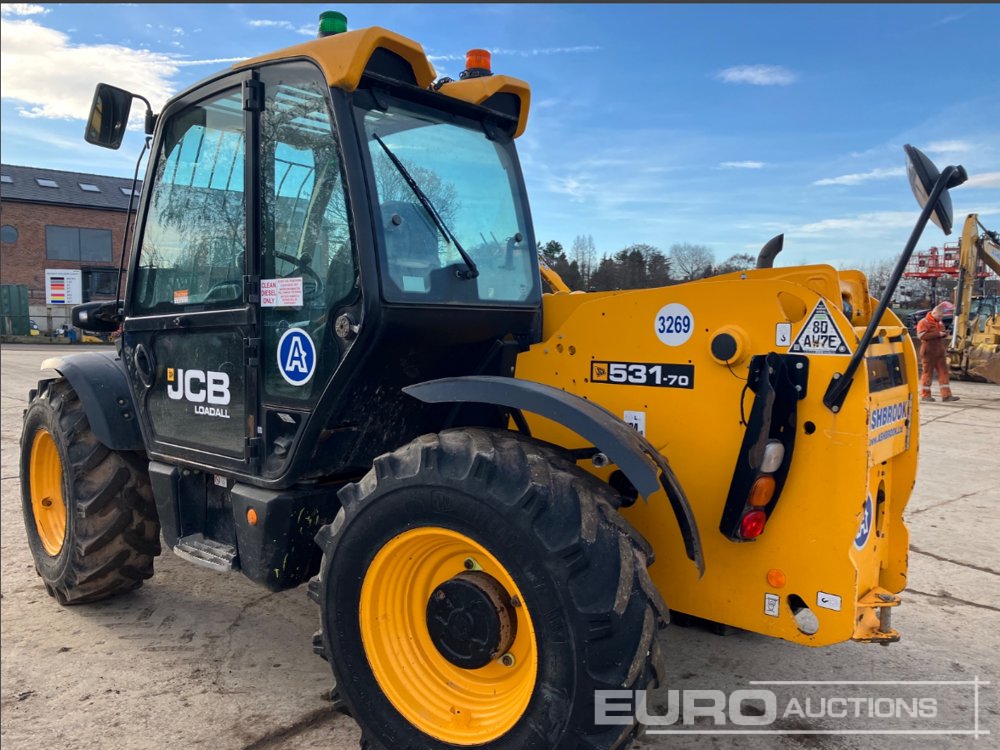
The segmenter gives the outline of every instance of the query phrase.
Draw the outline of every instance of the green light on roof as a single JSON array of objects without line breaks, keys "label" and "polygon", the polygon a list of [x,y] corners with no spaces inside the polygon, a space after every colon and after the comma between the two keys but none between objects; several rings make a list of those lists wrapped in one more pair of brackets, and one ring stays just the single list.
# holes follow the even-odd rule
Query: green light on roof
[{"label": "green light on roof", "polygon": [[347,31],[347,20],[345,15],[336,11],[327,11],[320,14],[320,20],[318,37],[320,38],[345,32]]}]

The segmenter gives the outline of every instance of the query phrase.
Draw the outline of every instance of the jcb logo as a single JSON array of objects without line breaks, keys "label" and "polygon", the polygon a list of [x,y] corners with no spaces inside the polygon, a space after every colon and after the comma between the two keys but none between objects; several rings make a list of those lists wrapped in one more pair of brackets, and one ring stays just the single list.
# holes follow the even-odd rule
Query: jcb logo
[{"label": "jcb logo", "polygon": [[228,373],[193,369],[183,369],[167,368],[167,393],[170,398],[176,400],[184,399],[193,403],[206,403],[219,406],[224,406],[230,403],[231,397],[229,388],[230,380]]}]

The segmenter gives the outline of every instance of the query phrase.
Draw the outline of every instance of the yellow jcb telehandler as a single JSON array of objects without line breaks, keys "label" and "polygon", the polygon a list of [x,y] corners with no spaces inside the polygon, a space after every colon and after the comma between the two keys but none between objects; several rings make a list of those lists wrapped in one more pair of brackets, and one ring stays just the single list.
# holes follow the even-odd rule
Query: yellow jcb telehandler
[{"label": "yellow jcb telehandler", "polygon": [[[773,246],[755,269],[660,289],[586,294],[544,293],[516,143],[529,118],[529,86],[491,71],[488,52],[473,50],[460,80],[438,79],[420,44],[380,27],[347,31],[343,15],[323,15],[320,38],[240,63],[180,93],[146,119],[150,151],[122,299],[76,306],[73,324],[88,331],[120,331],[115,354],[86,353],[50,360],[25,413],[21,445],[22,508],[37,572],[59,604],[82,604],[134,589],[151,576],[162,542],[177,555],[216,571],[236,570],[274,590],[305,584],[321,615],[314,647],[331,665],[339,697],[359,725],[367,748],[622,748],[639,730],[634,717],[608,725],[595,718],[596,690],[642,690],[663,684],[663,629],[671,610],[810,646],[898,640],[889,618],[906,583],[908,538],[903,516],[917,466],[916,360],[906,329],[886,304],[929,217],[951,231],[949,189],[965,180],[961,166],[938,171],[918,150],[907,147],[911,181],[923,209],[884,299],[871,299],[862,273],[819,265],[772,268]],[[87,141],[118,148],[135,94],[101,83],[86,128]]]}]

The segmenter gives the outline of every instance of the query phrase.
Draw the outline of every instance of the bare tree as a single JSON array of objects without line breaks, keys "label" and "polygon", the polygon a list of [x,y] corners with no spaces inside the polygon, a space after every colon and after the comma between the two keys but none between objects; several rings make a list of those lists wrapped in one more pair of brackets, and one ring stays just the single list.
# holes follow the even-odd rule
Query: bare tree
[{"label": "bare tree", "polygon": [[756,259],[752,254],[746,253],[739,253],[733,255],[724,261],[714,269],[716,274],[722,274],[751,269],[756,266]]},{"label": "bare tree", "polygon": [[711,270],[714,260],[714,254],[711,249],[705,246],[686,243],[673,244],[670,251],[672,266],[678,273],[683,280],[691,280],[702,277]]},{"label": "bare tree", "polygon": [[577,264],[584,288],[588,288],[592,277],[596,270],[597,255],[594,241],[592,235],[578,235],[573,242],[570,259]]}]

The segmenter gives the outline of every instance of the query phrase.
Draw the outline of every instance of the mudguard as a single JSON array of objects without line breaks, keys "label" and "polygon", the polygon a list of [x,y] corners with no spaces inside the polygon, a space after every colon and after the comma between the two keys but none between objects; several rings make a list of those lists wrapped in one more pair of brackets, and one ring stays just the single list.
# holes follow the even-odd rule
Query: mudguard
[{"label": "mudguard", "polygon": [[[112,450],[141,450],[145,449],[126,372],[123,364],[116,354],[109,352],[88,352],[64,356],[59,356],[46,359],[41,366],[41,370],[54,369],[68,381],[80,398],[92,430],[99,441]],[[44,378],[39,383],[40,390],[51,378]]]},{"label": "mudguard", "polygon": [[490,376],[466,376],[429,381],[402,388],[405,393],[427,403],[458,402],[488,403],[537,414],[563,425],[590,442],[616,465],[646,500],[662,488],[666,493],[683,538],[687,555],[696,565],[700,573],[704,573],[704,561],[696,521],[683,489],[665,458],[643,436],[620,420],[617,416],[597,404],[551,386],[513,378]]}]

